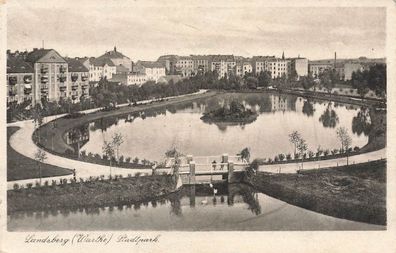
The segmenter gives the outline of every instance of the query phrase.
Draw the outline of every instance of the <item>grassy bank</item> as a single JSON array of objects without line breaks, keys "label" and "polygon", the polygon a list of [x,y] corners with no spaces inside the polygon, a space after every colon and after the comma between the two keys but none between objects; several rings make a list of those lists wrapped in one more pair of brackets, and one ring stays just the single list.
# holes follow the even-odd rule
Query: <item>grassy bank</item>
[{"label": "grassy bank", "polygon": [[291,204],[307,209],[335,217],[375,224],[386,225],[386,161],[376,161],[367,163],[333,168],[327,168],[316,170],[307,170],[297,174],[272,174],[260,172],[256,175],[247,177],[246,181],[254,187],[266,194]]},{"label": "grassy bank", "polygon": [[[39,178],[39,172],[38,165],[36,161],[32,159],[22,155],[17,152],[11,147],[9,142],[11,135],[18,131],[19,127],[8,127],[7,130],[7,181],[20,180],[24,179]],[[61,176],[73,174],[71,170],[47,164],[42,164],[41,169],[42,177]]]},{"label": "grassy bank", "polygon": [[96,207],[122,205],[138,202],[148,201],[170,193],[174,190],[175,184],[171,176],[163,175],[149,176],[121,178],[110,180],[103,180],[99,178],[89,181],[58,185],[35,187],[28,189],[11,190],[7,191],[7,199],[8,213],[19,211],[32,211],[60,209],[69,209],[87,207]]}]

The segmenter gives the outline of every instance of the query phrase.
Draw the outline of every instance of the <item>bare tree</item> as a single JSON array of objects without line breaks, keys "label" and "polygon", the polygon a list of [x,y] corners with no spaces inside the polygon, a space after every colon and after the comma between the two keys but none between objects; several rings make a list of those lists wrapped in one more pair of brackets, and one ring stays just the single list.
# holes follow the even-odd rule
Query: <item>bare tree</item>
[{"label": "bare tree", "polygon": [[297,146],[300,141],[301,137],[300,133],[297,132],[299,131],[294,131],[290,134],[289,135],[289,141],[293,144],[295,149],[294,152],[294,156],[297,152]]},{"label": "bare tree", "polygon": [[113,146],[116,150],[116,156],[118,162],[119,160],[119,147],[120,147],[122,143],[124,143],[123,137],[121,133],[115,133],[112,138],[112,142]]},{"label": "bare tree", "polygon": [[111,174],[112,159],[114,155],[115,152],[114,151],[113,143],[111,142],[104,141],[102,148],[102,151],[103,155],[109,158],[109,163],[110,173],[110,177],[112,173]]},{"label": "bare tree", "polygon": [[297,150],[298,150],[300,155],[302,159],[302,168],[303,170],[304,155],[307,150],[308,150],[308,146],[305,140],[301,138],[300,138],[299,142],[297,144]]},{"label": "bare tree", "polygon": [[44,150],[38,149],[34,155],[34,157],[37,162],[39,170],[39,182],[41,186],[42,173],[41,172],[41,163],[43,163],[47,158],[46,152],[42,151]]},{"label": "bare tree", "polygon": [[347,165],[349,165],[349,149],[352,144],[352,139],[349,134],[347,129],[344,127],[339,127],[336,132],[337,134],[337,136],[341,143],[342,150],[346,150],[345,151],[347,155]]}]

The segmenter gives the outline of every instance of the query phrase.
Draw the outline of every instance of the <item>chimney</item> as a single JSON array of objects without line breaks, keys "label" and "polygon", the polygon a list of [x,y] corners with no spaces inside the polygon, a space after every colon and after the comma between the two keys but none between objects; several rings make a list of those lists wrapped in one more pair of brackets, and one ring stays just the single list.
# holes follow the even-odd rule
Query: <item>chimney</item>
[{"label": "chimney", "polygon": [[337,56],[335,51],[334,56],[334,67],[336,67],[336,62]]},{"label": "chimney", "polygon": [[114,52],[117,52],[116,47],[115,45],[114,48]]}]

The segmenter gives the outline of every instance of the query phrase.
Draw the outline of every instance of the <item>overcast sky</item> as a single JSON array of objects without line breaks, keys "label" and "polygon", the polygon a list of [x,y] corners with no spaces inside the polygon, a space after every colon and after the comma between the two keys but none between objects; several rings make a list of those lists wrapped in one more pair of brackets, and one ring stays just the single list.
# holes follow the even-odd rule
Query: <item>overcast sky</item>
[{"label": "overcast sky", "polygon": [[352,8],[318,7],[314,8],[290,7],[277,8],[261,6],[252,2],[246,4],[244,0],[230,2],[225,0],[215,1],[200,0],[187,2],[161,1],[154,2],[144,1],[108,1],[92,0],[22,1],[9,1],[8,14],[8,48],[12,50],[23,50],[41,46],[44,39],[46,48],[53,48],[64,56],[98,56],[112,49],[116,45],[117,49],[134,60],[154,60],[164,54],[177,54],[181,55],[198,54],[230,54],[246,56],[259,55],[272,55],[281,56],[283,50],[287,58],[299,55],[312,59],[332,58],[335,50],[339,58],[366,56],[371,57],[385,57],[386,17],[384,8]]}]

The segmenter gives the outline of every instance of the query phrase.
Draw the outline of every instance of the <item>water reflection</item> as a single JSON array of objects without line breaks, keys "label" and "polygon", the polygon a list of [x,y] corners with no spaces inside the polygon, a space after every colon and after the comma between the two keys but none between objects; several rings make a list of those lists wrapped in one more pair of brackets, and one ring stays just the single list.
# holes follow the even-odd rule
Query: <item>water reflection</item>
[{"label": "water reflection", "polygon": [[319,121],[322,122],[323,126],[329,128],[335,128],[337,125],[339,121],[338,115],[337,115],[335,110],[334,110],[331,102],[328,104],[326,109],[321,116],[320,115]]},{"label": "water reflection", "polygon": [[370,117],[368,108],[362,107],[358,113],[357,116],[353,117],[352,124],[352,132],[357,134],[359,136],[363,133],[367,136],[370,132],[372,127]]},{"label": "water reflection", "polygon": [[89,125],[88,123],[83,125],[73,128],[66,133],[66,143],[74,148],[76,154],[77,153],[78,154],[81,147],[82,147],[89,141],[90,137]]},{"label": "water reflection", "polygon": [[309,117],[314,115],[314,110],[315,112],[313,104],[310,100],[306,99],[308,100],[304,101],[303,107],[302,110],[303,114],[304,114]]}]

